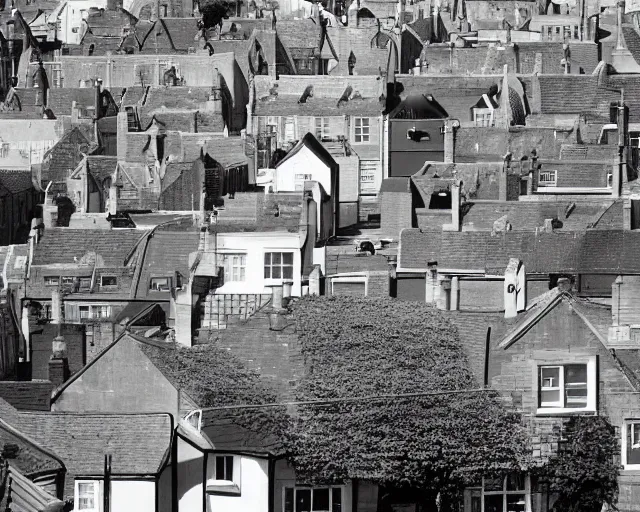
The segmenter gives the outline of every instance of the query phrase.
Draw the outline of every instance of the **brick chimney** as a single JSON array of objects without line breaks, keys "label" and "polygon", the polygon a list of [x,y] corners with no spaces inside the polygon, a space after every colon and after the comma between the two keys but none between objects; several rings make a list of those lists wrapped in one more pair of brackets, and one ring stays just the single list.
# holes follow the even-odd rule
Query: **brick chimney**
[{"label": "brick chimney", "polygon": [[455,132],[460,126],[460,122],[455,119],[446,119],[444,122],[444,163],[455,163]]},{"label": "brick chimney", "polygon": [[57,334],[52,343],[52,354],[49,361],[49,380],[57,387],[66,381],[69,376],[69,372],[66,343],[62,335],[61,326],[63,322],[62,305],[62,293],[60,288],[57,288],[52,291],[52,324],[57,325]]}]

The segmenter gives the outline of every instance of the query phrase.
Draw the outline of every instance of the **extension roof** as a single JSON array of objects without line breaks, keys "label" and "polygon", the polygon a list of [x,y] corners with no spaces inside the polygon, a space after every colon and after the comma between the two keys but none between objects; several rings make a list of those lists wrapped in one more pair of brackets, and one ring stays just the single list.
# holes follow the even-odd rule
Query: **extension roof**
[{"label": "extension roof", "polygon": [[163,413],[151,414],[94,414],[25,412],[20,414],[20,430],[63,460],[67,470],[65,481],[65,497],[73,497],[75,478],[82,477],[100,477],[104,472],[104,456],[108,454],[112,455],[112,475],[116,477],[120,475],[131,477],[140,476],[157,476],[168,463],[173,433],[173,420],[171,415]]},{"label": "extension roof", "polygon": [[90,252],[95,252],[102,258],[105,267],[121,267],[125,265],[125,260],[136,245],[147,233],[134,229],[99,230],[63,228],[48,228],[44,233],[40,241],[35,247],[33,265],[75,264],[74,258],[79,261],[84,255]]},{"label": "extension roof", "polygon": [[461,232],[439,231],[421,231],[417,229],[403,229],[400,236],[399,269],[427,269],[429,262],[437,262],[439,268],[483,272],[490,275],[502,275],[510,258],[518,258],[524,263],[526,271],[533,274],[566,273],[601,274],[640,274],[640,264],[635,256],[640,250],[640,232],[617,230],[589,230],[585,232],[567,232],[539,233],[520,231],[512,231],[494,236],[485,231],[465,231]]}]

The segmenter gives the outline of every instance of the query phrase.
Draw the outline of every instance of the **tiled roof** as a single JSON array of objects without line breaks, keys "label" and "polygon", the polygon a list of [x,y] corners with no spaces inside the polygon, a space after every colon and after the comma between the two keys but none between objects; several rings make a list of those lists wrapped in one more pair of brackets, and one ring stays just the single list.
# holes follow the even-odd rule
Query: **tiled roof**
[{"label": "tiled roof", "polygon": [[198,45],[196,38],[199,32],[197,22],[198,22],[197,18],[191,17],[186,18],[163,18],[160,20],[163,25],[165,30],[169,36],[173,45],[176,50],[187,51],[191,47],[197,47]]},{"label": "tiled roof", "polygon": [[337,102],[339,98],[334,99],[322,98],[310,98],[304,103],[298,103],[299,96],[285,96],[283,95],[276,98],[256,101],[255,108],[255,115],[262,116],[282,116],[289,115],[312,116],[340,116],[344,115],[379,116],[384,108],[381,102],[376,99],[356,99],[348,101],[338,106]]},{"label": "tiled roof", "polygon": [[87,156],[86,163],[88,172],[97,180],[101,182],[105,179],[113,176],[116,170],[117,164],[117,157],[105,156]]},{"label": "tiled roof", "polygon": [[[300,219],[302,211],[302,194],[279,194],[249,193],[236,193],[235,199],[225,201],[225,210],[219,213],[216,230],[220,233],[247,232],[298,232],[300,228]],[[251,204],[250,199],[256,202]]]},{"label": "tiled roof", "polygon": [[173,131],[195,132],[196,124],[197,110],[185,110],[161,109],[157,110],[144,107],[140,107],[138,110],[140,125],[143,130],[147,130],[150,126],[154,118],[161,124],[165,130]]},{"label": "tiled roof", "polygon": [[0,446],[4,447],[9,444],[17,447],[17,452],[16,456],[10,459],[10,464],[27,477],[45,472],[59,471],[64,469],[64,466],[59,459],[41,448],[40,446],[28,439],[18,430],[9,424],[0,419]]},{"label": "tiled roof", "polygon": [[6,188],[10,193],[15,194],[34,187],[32,179],[32,174],[30,170],[8,170],[0,169],[0,186]]},{"label": "tiled roof", "polygon": [[629,24],[623,24],[622,29],[625,43],[628,49],[631,53],[635,61],[640,65],[640,36],[635,29],[633,25]]},{"label": "tiled roof", "polygon": [[540,75],[538,78],[540,85],[541,114],[550,114],[573,113],[578,114],[592,109],[596,104],[598,92],[598,77],[593,75]]},{"label": "tiled roof", "polygon": [[277,20],[276,30],[277,36],[285,47],[289,49],[297,49],[301,48],[312,49],[317,48],[320,38],[320,28],[314,19],[294,20]]},{"label": "tiled roof", "polygon": [[83,414],[61,413],[21,413],[20,429],[44,447],[52,451],[62,459],[67,469],[65,481],[65,497],[73,497],[75,478],[103,475],[104,469],[104,456],[108,454],[112,455],[112,475],[158,475],[167,462],[173,433],[173,423],[171,415],[162,413],[154,414]]},{"label": "tiled roof", "polygon": [[97,11],[90,10],[86,21],[89,29],[95,36],[104,37],[120,37],[122,33],[122,28],[129,25],[130,19],[129,15],[125,11],[109,10],[105,10],[101,9]]},{"label": "tiled roof", "polygon": [[162,180],[162,191],[166,190],[170,185],[178,179],[183,172],[190,172],[193,166],[193,162],[175,162],[169,163],[166,167],[165,174]]},{"label": "tiled roof", "polygon": [[510,258],[518,258],[522,260],[528,273],[551,273],[574,272],[583,273],[640,274],[640,263],[635,256],[640,250],[640,232],[617,230],[590,230],[583,232],[534,233],[522,231],[513,231],[493,236],[488,232],[465,231],[461,232],[437,231],[422,231],[415,229],[406,229],[401,232],[400,263],[402,268],[425,269],[428,261],[437,261],[440,268],[467,270],[482,270],[489,274],[498,275],[503,273]]},{"label": "tiled roof", "polygon": [[101,256],[105,267],[116,267],[123,266],[125,259],[145,232],[139,230],[131,229],[105,230],[74,229],[68,228],[48,228],[44,233],[40,241],[36,246],[34,254],[33,265],[73,264],[75,259],[80,260],[87,252],[94,252]]},{"label": "tiled roof", "polygon": [[122,106],[127,106],[139,104],[145,99],[148,87],[136,86],[131,86],[126,88],[125,94],[122,97],[121,102]]},{"label": "tiled roof", "polygon": [[56,116],[67,115],[71,115],[72,104],[74,100],[80,106],[89,107],[94,106],[95,98],[95,91],[93,87],[83,88],[52,88],[48,90],[47,105],[53,112]]},{"label": "tiled roof", "polygon": [[325,275],[331,275],[345,273],[373,271],[389,271],[389,266],[387,258],[383,255],[370,255],[367,253],[359,253],[355,254],[335,254],[326,256],[325,267]]},{"label": "tiled roof", "polygon": [[218,137],[209,138],[204,147],[206,153],[224,168],[228,168],[249,163],[244,149],[243,142],[240,137],[228,137],[226,138]]},{"label": "tiled roof", "polygon": [[207,102],[213,91],[213,87],[202,87],[180,86],[171,87],[165,86],[155,86],[149,88],[144,106],[152,111],[163,107],[167,109],[198,109],[203,104]]},{"label": "tiled roof", "polygon": [[[42,169],[42,180],[44,187],[50,181],[64,185],[64,190],[59,190],[66,193],[66,180],[83,158],[81,152],[88,152],[89,148],[89,142],[78,128],[73,128],[65,133],[61,139],[48,151],[43,162]],[[54,194],[57,188],[54,184]]]},{"label": "tiled roof", "polygon": [[396,16],[397,10],[397,5],[395,2],[387,0],[362,0],[360,3],[360,9],[365,8],[371,11],[377,19],[393,18]]},{"label": "tiled roof", "polygon": [[176,271],[187,277],[189,273],[189,253],[197,251],[200,237],[199,232],[191,231],[174,231],[164,230],[160,228],[149,239],[135,295],[136,299],[151,297],[169,300],[170,292],[149,292],[149,284],[151,277],[174,277]]}]

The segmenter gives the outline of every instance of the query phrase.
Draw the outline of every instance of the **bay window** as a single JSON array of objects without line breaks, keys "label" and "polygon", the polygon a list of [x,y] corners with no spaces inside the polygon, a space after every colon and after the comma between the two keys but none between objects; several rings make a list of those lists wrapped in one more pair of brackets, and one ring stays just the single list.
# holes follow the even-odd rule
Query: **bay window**
[{"label": "bay window", "polygon": [[331,487],[285,487],[283,495],[283,512],[342,512],[342,487]]}]

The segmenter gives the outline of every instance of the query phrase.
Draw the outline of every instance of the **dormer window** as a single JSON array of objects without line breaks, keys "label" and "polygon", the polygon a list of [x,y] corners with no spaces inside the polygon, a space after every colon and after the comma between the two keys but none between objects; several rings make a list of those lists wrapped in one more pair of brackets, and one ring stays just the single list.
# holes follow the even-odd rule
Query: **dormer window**
[{"label": "dormer window", "polygon": [[557,187],[557,170],[552,170],[550,171],[540,171],[539,174],[538,187]]},{"label": "dormer window", "polygon": [[494,110],[487,108],[473,108],[473,120],[476,127],[491,127],[495,126]]},{"label": "dormer window", "polygon": [[103,287],[113,287],[117,286],[117,277],[115,276],[103,275],[102,277],[101,275],[100,286]]}]

